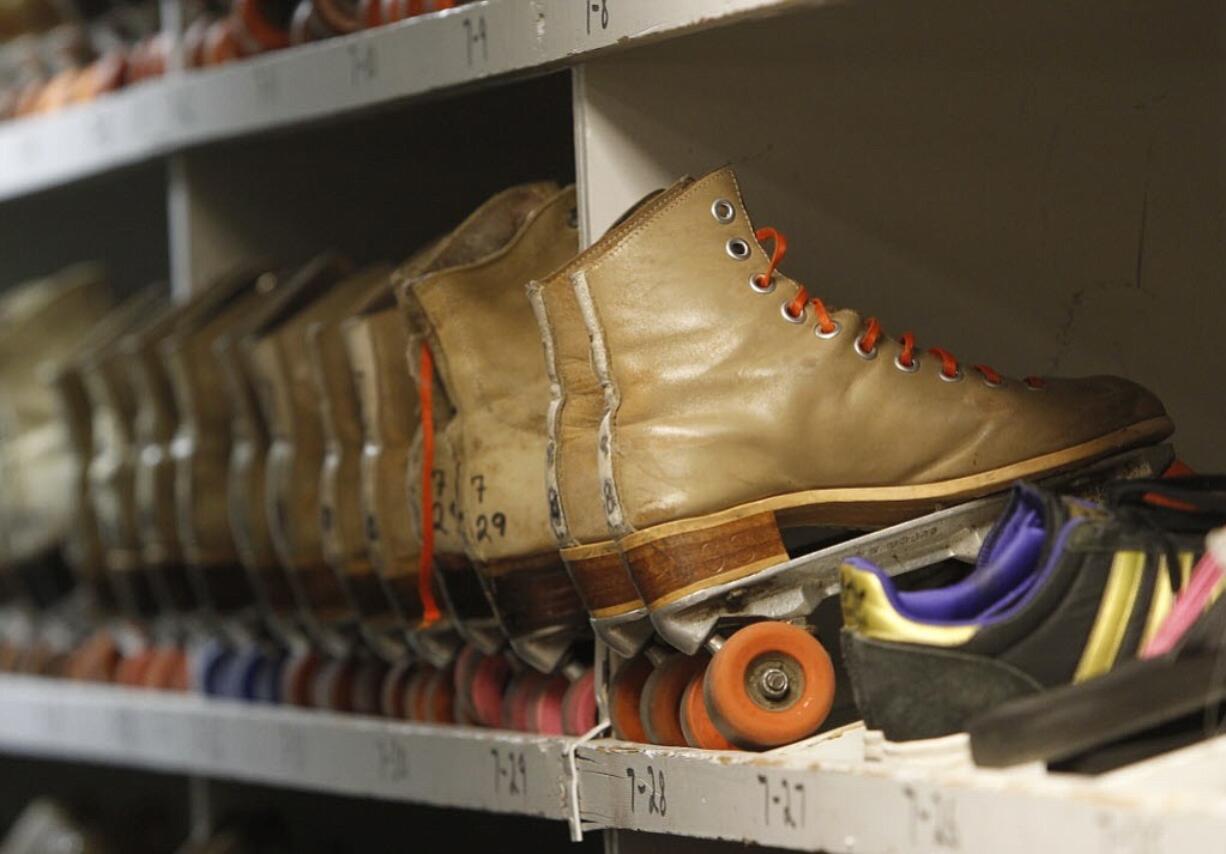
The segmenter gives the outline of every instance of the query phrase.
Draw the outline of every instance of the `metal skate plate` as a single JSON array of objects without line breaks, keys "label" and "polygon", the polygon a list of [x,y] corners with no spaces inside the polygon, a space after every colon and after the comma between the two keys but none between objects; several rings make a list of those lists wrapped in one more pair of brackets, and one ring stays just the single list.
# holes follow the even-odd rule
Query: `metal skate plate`
[{"label": "metal skate plate", "polygon": [[453,661],[463,642],[452,623],[447,619],[441,619],[432,625],[412,631],[408,634],[409,645],[421,660],[436,668],[444,668]]},{"label": "metal skate plate", "polygon": [[590,622],[597,637],[622,658],[632,658],[644,649],[651,638],[654,631],[647,607],[641,607],[630,612],[612,617],[601,618],[591,617]]},{"label": "metal skate plate", "polygon": [[492,655],[503,649],[507,644],[507,638],[496,618],[491,617],[483,619],[466,620],[457,623],[456,628],[462,639],[475,647],[481,652],[487,655]]},{"label": "metal skate plate", "polygon": [[[985,536],[1008,502],[1008,491],[959,505],[851,539],[777,565],[747,577],[699,590],[651,612],[651,621],[659,636],[685,654],[696,654],[724,618],[789,620],[809,616],[823,600],[840,592],[839,567],[847,558],[860,557],[871,560],[892,576],[952,558],[973,563]],[[1105,481],[1157,475],[1175,458],[1170,445],[1158,445],[1109,458],[1089,467],[1037,481],[1042,486],[1092,498]]]},{"label": "metal skate plate", "polygon": [[570,658],[573,647],[580,638],[573,626],[559,626],[542,629],[510,640],[510,645],[514,653],[527,664],[539,672],[550,674],[558,671]]}]

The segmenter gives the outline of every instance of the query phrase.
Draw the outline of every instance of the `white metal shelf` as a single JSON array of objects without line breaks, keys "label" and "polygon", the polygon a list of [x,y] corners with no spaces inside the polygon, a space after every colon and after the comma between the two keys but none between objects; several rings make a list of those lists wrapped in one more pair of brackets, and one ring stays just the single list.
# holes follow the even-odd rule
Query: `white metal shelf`
[{"label": "white metal shelf", "polygon": [[720,25],[747,16],[763,16],[816,0],[484,0],[436,14],[319,43],[255,57],[216,69],[191,71],[144,83],[89,103],[52,114],[0,123],[0,201],[210,142],[314,121],[386,103],[517,74],[547,70],[601,53]]},{"label": "white metal shelf", "polygon": [[901,851],[1084,852],[1159,854],[1203,850],[1208,840],[1226,839],[1226,739],[1218,739],[1096,778],[1049,774],[1036,765],[999,773],[973,768],[959,743],[902,756],[866,750],[867,734],[856,725],[768,754],[736,754],[641,746],[606,740],[587,742],[460,727],[429,726],[3,675],[0,679],[0,750],[27,755],[132,766],[347,794],[568,820],[575,795],[585,829],[620,828],[758,843],[782,848],[852,853]]}]

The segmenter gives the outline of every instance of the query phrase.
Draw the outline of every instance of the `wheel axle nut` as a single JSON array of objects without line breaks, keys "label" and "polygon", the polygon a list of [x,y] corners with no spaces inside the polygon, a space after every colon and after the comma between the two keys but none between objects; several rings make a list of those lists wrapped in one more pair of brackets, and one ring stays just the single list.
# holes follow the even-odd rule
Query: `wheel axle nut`
[{"label": "wheel axle nut", "polygon": [[761,688],[764,695],[771,699],[780,699],[787,693],[790,686],[788,676],[781,668],[772,667],[765,670],[761,677]]}]

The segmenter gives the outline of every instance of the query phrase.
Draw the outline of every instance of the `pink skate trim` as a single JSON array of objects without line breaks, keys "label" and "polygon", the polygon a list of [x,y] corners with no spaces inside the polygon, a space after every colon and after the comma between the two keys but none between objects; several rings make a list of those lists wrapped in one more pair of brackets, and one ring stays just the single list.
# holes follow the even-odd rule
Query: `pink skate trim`
[{"label": "pink skate trim", "polygon": [[1178,596],[1169,614],[1142,652],[1140,657],[1146,659],[1168,654],[1201,615],[1212,600],[1214,592],[1223,576],[1222,570],[1212,552],[1207,552],[1194,568],[1188,585]]}]

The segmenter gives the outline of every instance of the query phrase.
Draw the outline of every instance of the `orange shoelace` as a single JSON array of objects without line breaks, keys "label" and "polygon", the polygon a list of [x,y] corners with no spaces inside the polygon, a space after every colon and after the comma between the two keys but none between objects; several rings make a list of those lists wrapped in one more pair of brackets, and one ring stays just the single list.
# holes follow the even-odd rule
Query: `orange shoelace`
[{"label": "orange shoelace", "polygon": [[422,434],[421,511],[421,549],[419,559],[418,590],[423,612],[422,617],[423,626],[428,626],[440,619],[440,612],[434,595],[433,582],[433,561],[434,541],[432,473],[434,457],[433,384],[433,360],[427,344],[423,341],[421,345],[419,367],[419,393]]},{"label": "orange shoelace", "polygon": [[[794,298],[785,304],[784,310],[790,320],[801,321],[807,307],[812,306],[818,321],[818,331],[824,336],[834,336],[840,329],[821,298],[810,295],[804,286],[797,284],[798,290]],[[757,229],[755,236],[760,243],[771,242],[772,248],[769,264],[765,272],[753,276],[755,287],[765,290],[771,285],[774,275],[787,252],[787,240],[778,230],[768,227]],[[856,342],[858,353],[871,358],[884,333],[880,323],[876,317],[867,317],[863,331]],[[955,380],[962,376],[958,360],[948,350],[933,346],[926,351],[941,361],[941,373],[946,379]],[[905,332],[899,339],[902,349],[898,356],[898,364],[907,371],[916,367],[916,338],[913,332]],[[1002,375],[986,364],[976,364],[971,367],[981,374],[988,385],[997,386],[1003,383]],[[1030,376],[1022,380],[1029,386],[1037,389],[1043,387],[1044,381],[1038,377]]]}]

